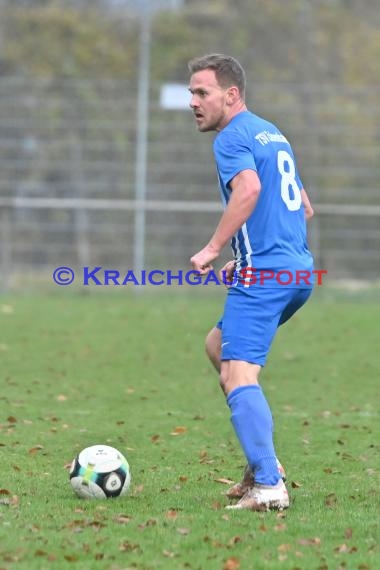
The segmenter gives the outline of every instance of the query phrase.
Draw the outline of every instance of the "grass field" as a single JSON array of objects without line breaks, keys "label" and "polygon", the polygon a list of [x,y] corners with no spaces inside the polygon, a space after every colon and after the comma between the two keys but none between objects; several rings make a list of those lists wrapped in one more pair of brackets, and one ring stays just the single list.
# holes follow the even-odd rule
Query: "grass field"
[{"label": "grass field", "polygon": [[[4,296],[0,299],[0,458],[0,569],[57,570],[65,569],[92,570],[152,569],[259,570],[263,569],[306,570],[379,570],[379,391],[380,305],[378,298],[363,300],[348,295],[316,296],[278,335],[261,381],[274,413],[278,454],[287,471],[292,507],[285,513],[226,512],[226,480],[238,481],[244,462],[229,421],[229,413],[214,373],[203,353],[203,337],[219,315],[223,296],[189,294],[106,295]],[[129,458],[133,480],[129,496],[101,502],[78,500],[70,487],[66,466],[82,447],[102,442],[119,448]]]}]

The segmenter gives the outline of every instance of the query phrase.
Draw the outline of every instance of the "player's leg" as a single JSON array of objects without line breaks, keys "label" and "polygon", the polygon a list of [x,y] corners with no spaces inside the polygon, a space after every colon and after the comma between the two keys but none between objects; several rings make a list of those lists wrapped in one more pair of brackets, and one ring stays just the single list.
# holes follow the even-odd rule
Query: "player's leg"
[{"label": "player's leg", "polygon": [[[247,362],[264,365],[266,357],[278,326],[290,318],[306,301],[310,297],[311,290],[285,290],[276,291],[261,291],[258,297],[253,290],[253,301],[247,303],[246,311],[242,313],[244,297],[239,300],[232,299],[230,308],[224,321],[224,330],[227,338],[230,334],[231,341],[226,341],[223,334],[223,344],[227,342],[227,348],[222,353],[222,374],[228,403],[231,410],[231,420],[248,462],[255,474],[255,482],[237,504],[228,508],[259,510],[288,508],[289,504],[289,497],[285,486],[275,466],[276,458],[273,443],[273,426],[270,408],[258,383],[259,374],[256,366],[250,367]],[[232,360],[224,364],[224,360],[229,354],[233,358],[244,358],[244,365]],[[240,316],[239,327],[236,332],[231,324],[238,313]],[[246,338],[255,339],[258,345],[247,343]],[[241,333],[245,326],[248,327],[246,332]],[[228,316],[229,312],[232,316],[232,322]],[[256,303],[261,296],[260,304]],[[260,347],[260,337],[263,343]]]},{"label": "player's leg", "polygon": [[[222,336],[221,329],[221,320],[208,334],[206,338],[205,345],[206,353],[217,372],[220,374],[221,368],[221,340]],[[254,482],[253,473],[251,467],[247,464],[244,469],[241,481],[231,486],[225,494],[230,498],[235,499],[239,499],[253,486]],[[285,481],[286,476],[283,467],[276,457],[277,467],[282,478]],[[226,396],[225,387],[222,379],[220,384]]]},{"label": "player's leg", "polygon": [[271,411],[262,389],[259,383],[260,365],[240,360],[222,361],[221,376],[227,398],[227,403],[231,411],[231,421],[242,448],[249,464],[255,475],[255,482],[267,485],[276,485],[281,477],[278,471],[276,456],[273,440],[273,421]]},{"label": "player's leg", "polygon": [[254,510],[260,510],[268,508],[286,508],[289,504],[288,495],[280,474],[273,441],[273,423],[271,411],[259,382],[260,369],[265,363],[282,312],[279,308],[283,302],[283,295],[281,291],[272,295],[262,289],[248,292],[234,289],[228,296],[223,320],[221,382],[231,411],[231,421],[240,444],[254,475],[254,485],[238,503],[235,508],[250,508]]},{"label": "player's leg", "polygon": [[221,363],[221,357],[220,359],[221,351],[221,328],[216,326],[211,329],[206,338],[205,343],[205,347],[206,353],[209,359],[218,373],[220,375]]},{"label": "player's leg", "polygon": [[[221,320],[217,325],[211,329],[206,338],[205,343],[205,347],[206,353],[209,359],[220,376],[221,368],[221,340],[222,336],[221,327]],[[247,464],[244,469],[241,481],[231,486],[226,493],[229,498],[240,499],[254,484],[252,471],[249,465]],[[224,386],[221,381],[222,390],[224,391]]]}]

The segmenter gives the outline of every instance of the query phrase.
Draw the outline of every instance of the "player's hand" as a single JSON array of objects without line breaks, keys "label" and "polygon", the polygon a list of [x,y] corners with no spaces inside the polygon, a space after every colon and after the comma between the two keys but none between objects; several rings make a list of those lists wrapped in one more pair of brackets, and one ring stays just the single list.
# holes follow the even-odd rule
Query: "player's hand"
[{"label": "player's hand", "polygon": [[220,270],[218,274],[219,280],[224,283],[227,288],[231,286],[234,280],[234,277],[236,265],[234,260],[231,260],[226,263]]},{"label": "player's hand", "polygon": [[207,275],[213,268],[212,262],[219,256],[219,252],[217,252],[212,246],[208,245],[191,257],[190,262],[192,266],[195,271],[199,272],[200,275]]}]

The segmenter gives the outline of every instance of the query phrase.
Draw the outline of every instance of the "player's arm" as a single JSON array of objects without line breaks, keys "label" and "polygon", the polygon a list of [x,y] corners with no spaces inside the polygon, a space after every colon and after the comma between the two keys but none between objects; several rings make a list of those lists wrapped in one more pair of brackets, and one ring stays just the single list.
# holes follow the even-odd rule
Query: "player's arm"
[{"label": "player's arm", "polygon": [[191,258],[191,262],[195,270],[205,273],[212,269],[211,262],[217,258],[224,247],[247,220],[255,208],[261,188],[261,184],[256,172],[250,169],[247,169],[240,172],[230,181],[231,197],[215,231],[208,244],[199,252]]},{"label": "player's arm", "polygon": [[209,243],[212,248],[220,252],[247,220],[255,208],[261,188],[260,181],[256,172],[248,169],[240,172],[230,181],[231,195],[229,202]]},{"label": "player's arm", "polygon": [[301,189],[301,196],[302,202],[304,206],[306,219],[308,220],[312,218],[314,214],[314,211],[305,189]]}]

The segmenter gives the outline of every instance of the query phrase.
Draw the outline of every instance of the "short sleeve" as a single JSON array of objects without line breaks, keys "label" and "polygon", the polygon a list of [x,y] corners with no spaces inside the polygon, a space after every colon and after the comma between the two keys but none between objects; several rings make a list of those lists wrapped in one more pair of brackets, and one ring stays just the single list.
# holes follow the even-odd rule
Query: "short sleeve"
[{"label": "short sleeve", "polygon": [[230,130],[220,131],[214,142],[214,153],[217,169],[222,182],[226,188],[232,179],[240,172],[247,169],[257,171],[256,165],[251,144],[244,137],[242,131]]}]

